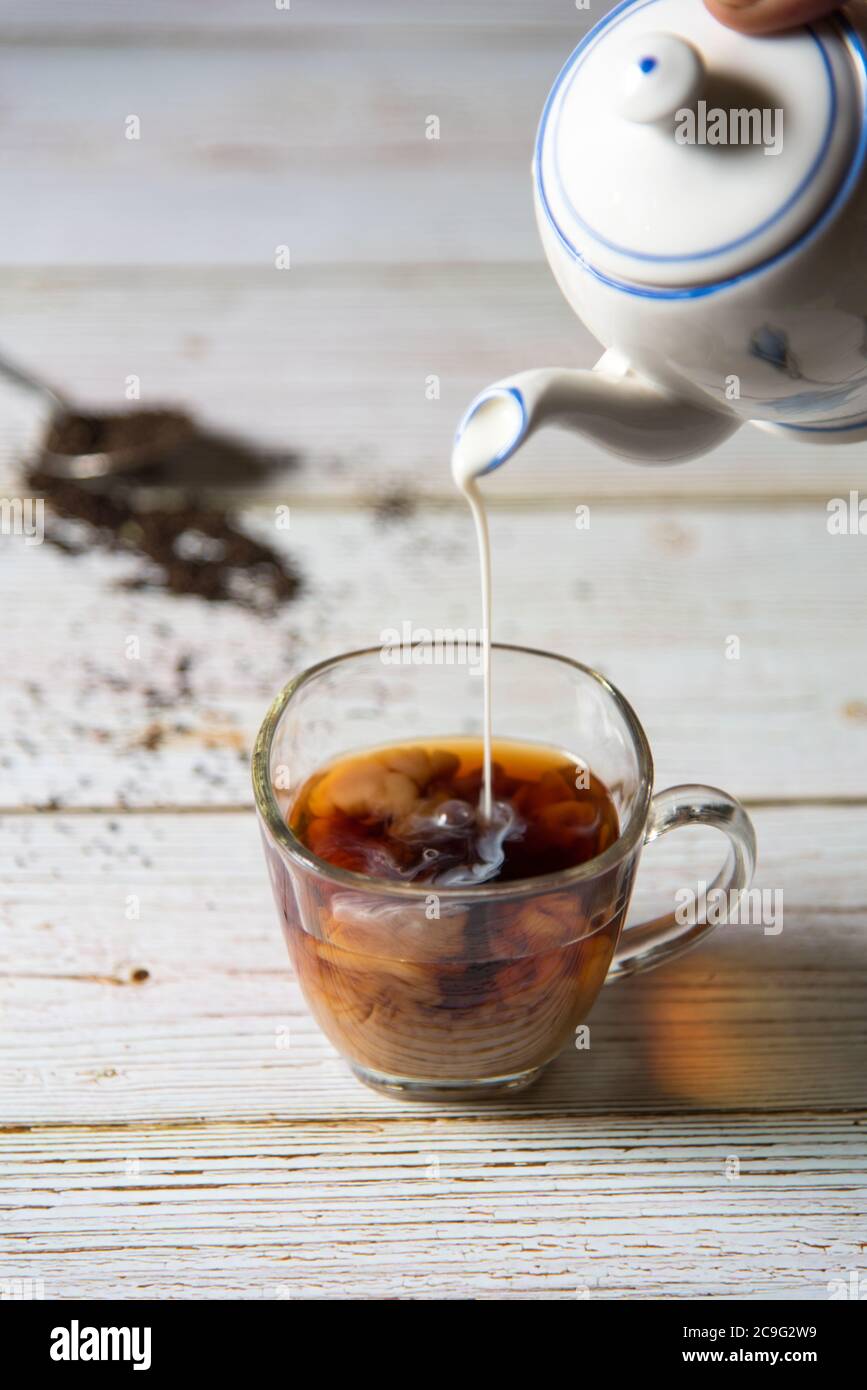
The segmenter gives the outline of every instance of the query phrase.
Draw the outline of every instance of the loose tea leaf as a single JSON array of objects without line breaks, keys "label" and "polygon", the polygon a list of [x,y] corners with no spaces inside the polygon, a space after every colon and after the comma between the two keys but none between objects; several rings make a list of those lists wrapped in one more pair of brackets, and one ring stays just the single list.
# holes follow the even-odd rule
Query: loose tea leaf
[{"label": "loose tea leaf", "polygon": [[[165,480],[183,472],[181,455],[176,469],[173,456],[183,416],[167,411],[131,411],[124,415],[104,416],[65,415],[58,418],[49,432],[41,460],[28,473],[26,483],[31,494],[43,497],[50,515],[45,539],[70,555],[88,552],[95,547],[129,554],[141,562],[136,574],[121,583],[130,590],[152,589],[219,602],[232,602],[259,612],[269,612],[296,596],[302,584],[293,561],[240,528],[227,508],[185,488],[165,488]],[[146,450],[148,464],[135,472],[79,480],[55,477],[50,466],[51,454],[112,451],[128,449]],[[236,461],[238,479],[255,474],[259,457],[216,440],[212,455],[225,470],[227,459]],[[207,464],[209,452],[207,436],[195,436],[196,452],[188,455]]]}]

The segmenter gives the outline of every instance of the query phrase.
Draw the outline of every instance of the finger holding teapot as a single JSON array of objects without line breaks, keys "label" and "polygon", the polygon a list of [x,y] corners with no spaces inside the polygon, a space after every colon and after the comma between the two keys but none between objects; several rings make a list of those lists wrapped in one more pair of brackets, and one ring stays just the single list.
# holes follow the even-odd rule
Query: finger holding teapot
[{"label": "finger holding teapot", "polygon": [[746,34],[769,34],[812,22],[832,13],[838,6],[825,0],[704,0],[707,9],[722,24]]}]

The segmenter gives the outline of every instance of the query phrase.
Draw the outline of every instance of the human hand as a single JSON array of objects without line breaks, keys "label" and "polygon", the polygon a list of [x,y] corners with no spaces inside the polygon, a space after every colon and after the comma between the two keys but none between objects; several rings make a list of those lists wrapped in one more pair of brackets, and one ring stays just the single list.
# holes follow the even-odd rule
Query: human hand
[{"label": "human hand", "polygon": [[762,34],[775,32],[810,22],[833,12],[838,6],[825,0],[704,0],[708,9],[722,24],[748,34]]}]

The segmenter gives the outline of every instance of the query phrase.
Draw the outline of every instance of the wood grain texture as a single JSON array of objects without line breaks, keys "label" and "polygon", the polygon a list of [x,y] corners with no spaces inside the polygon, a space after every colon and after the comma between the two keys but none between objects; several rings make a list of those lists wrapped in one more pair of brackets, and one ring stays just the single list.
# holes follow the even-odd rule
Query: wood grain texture
[{"label": "wood grain texture", "polygon": [[[289,531],[276,531],[270,509],[247,512],[248,525],[290,550],[304,576],[305,594],[275,617],[255,617],[237,608],[124,591],[116,587],[132,570],[127,560],[98,554],[72,557],[7,536],[0,551],[0,576],[6,600],[4,651],[7,673],[0,697],[1,806],[67,807],[249,805],[249,750],[266,708],[280,687],[312,661],[379,642],[387,627],[478,627],[477,558],[469,518],[460,505],[390,523],[369,512],[297,507]],[[828,535],[824,507],[817,501],[749,508],[678,504],[665,510],[593,504],[590,530],[576,531],[573,503],[494,516],[495,638],[563,652],[600,669],[621,687],[640,713],[655,751],[658,783],[704,780],[751,799],[867,796],[867,653],[858,638],[865,621],[864,538]],[[740,641],[740,659],[725,656],[732,636]],[[129,638],[139,641],[139,658],[127,659]]]},{"label": "wood grain texture", "polygon": [[202,45],[226,35],[235,42],[258,36],[269,42],[279,42],[288,30],[304,33],[323,29],[334,43],[346,29],[353,35],[372,29],[379,36],[406,26],[427,31],[448,28],[484,30],[493,40],[501,30],[517,28],[526,32],[556,28],[571,32],[588,28],[612,7],[603,0],[594,0],[592,7],[581,9],[569,0],[462,0],[439,0],[434,4],[402,0],[365,0],[361,6],[352,0],[283,0],[252,4],[247,0],[210,0],[206,8],[197,0],[151,0],[145,5],[118,5],[117,0],[77,0],[73,7],[61,0],[44,0],[36,9],[25,0],[5,0],[0,21],[0,35],[28,33],[41,43],[67,36],[93,41],[107,31],[131,41],[152,34],[191,35]]},{"label": "wood grain texture", "polygon": [[[34,1280],[47,1298],[820,1298],[865,1262],[867,674],[863,537],[829,537],[825,504],[863,486],[862,449],[808,449],[745,430],[712,457],[682,469],[638,469],[556,433],[542,436],[492,482],[497,637],[560,649],[602,667],[635,702],[654,744],[659,782],[708,779],[755,801],[762,887],[783,892],[783,931],[727,926],[685,959],[604,992],[592,1014],[590,1052],[567,1049],[532,1092],[481,1112],[394,1103],[357,1084],[310,1019],[285,957],[250,806],[248,755],[255,728],[273,691],[309,660],[377,640],[384,625],[475,626],[476,564],[468,518],[453,502],[446,461],[456,420],[479,387],[514,370],[546,364],[592,365],[599,350],[567,308],[542,261],[530,205],[529,154],[541,104],[565,55],[606,4],[582,13],[568,0],[292,1],[290,10],[238,0],[7,2],[0,13],[0,157],[9,194],[0,231],[0,345],[87,405],[116,408],[133,373],[147,405],[170,399],[195,410],[207,426],[272,450],[276,465],[264,481],[211,466],[198,480],[236,499],[249,526],[274,540],[274,505],[293,509],[285,545],[304,570],[305,595],[275,619],[119,590],[128,562],[96,554],[74,559],[0,535],[4,627],[0,725],[0,1283]],[[707,878],[721,851],[710,833],[674,835],[645,854],[633,915],[669,909],[674,889]],[[0,495],[16,498],[41,425],[30,400],[0,389]],[[396,492],[422,504],[401,521],[374,510]],[[277,245],[290,246],[292,270],[272,269]],[[575,531],[577,505],[591,505],[591,530]],[[127,115],[141,117],[141,140],[124,139]],[[441,140],[424,140],[427,115],[440,117]],[[724,658],[730,636],[741,639],[740,661]]]},{"label": "wood grain texture", "polygon": [[[0,228],[0,262],[19,264],[273,264],[276,247],[288,245],[298,265],[331,261],[417,262],[479,259],[534,260],[539,254],[532,208],[530,166],[534,135],[547,92],[582,31],[524,27],[510,36],[496,28],[448,28],[333,24],[318,33],[271,9],[269,26],[252,46],[166,37],[161,43],[108,34],[99,42],[26,44],[0,41],[4,176],[14,192]],[[430,116],[439,120],[438,138],[428,138]],[[130,116],[139,128],[129,139]]]},{"label": "wood grain texture", "polygon": [[[86,406],[122,408],[127,376],[138,376],[143,404],[171,401],[193,410],[204,427],[262,445],[295,462],[258,485],[246,470],[234,479],[234,492],[283,500],[366,501],[400,488],[426,499],[453,499],[448,460],[456,424],[472,397],[487,384],[512,372],[542,365],[593,366],[601,349],[567,307],[545,264],[377,267],[299,265],[288,271],[215,268],[0,270],[0,346]],[[684,466],[663,468],[629,464],[558,430],[544,431],[490,481],[491,504],[532,505],[550,498],[573,501],[692,498],[729,500],[831,498],[864,486],[863,448],[802,445],[746,427],[712,455]],[[18,460],[37,433],[32,398],[3,384],[0,396],[0,490],[17,494]],[[232,480],[217,465],[202,479],[227,488]]]},{"label": "wood grain texture", "polygon": [[4,1135],[1,1203],[15,1230],[0,1232],[1,1277],[42,1280],[46,1298],[478,1298],[482,1299],[729,1298],[827,1299],[830,1283],[862,1264],[867,1204],[865,1114],[834,1118],[725,1115],[648,1121],[629,1115],[589,1121],[571,1117],[435,1122],[403,1117],[386,1122],[254,1126],[36,1130]]},{"label": "wood grain texture", "polygon": [[[2,824],[6,923],[3,934],[2,995],[6,1032],[0,1100],[0,1120],[7,1124],[255,1120],[454,1114],[476,1123],[464,1106],[415,1108],[379,1096],[356,1082],[314,1025],[293,982],[270,894],[254,819],[250,814],[150,816],[5,817]],[[664,1113],[731,1110],[848,1109],[867,1106],[867,951],[867,867],[864,860],[867,808],[789,808],[755,812],[760,854],[757,884],[782,893],[781,931],[774,924],[721,927],[701,948],[667,967],[605,990],[592,1014],[590,1051],[566,1050],[534,1089],[495,1109],[501,1115]],[[680,832],[645,853],[633,915],[635,920],[673,907],[675,890],[711,876],[723,852],[711,833]]]}]

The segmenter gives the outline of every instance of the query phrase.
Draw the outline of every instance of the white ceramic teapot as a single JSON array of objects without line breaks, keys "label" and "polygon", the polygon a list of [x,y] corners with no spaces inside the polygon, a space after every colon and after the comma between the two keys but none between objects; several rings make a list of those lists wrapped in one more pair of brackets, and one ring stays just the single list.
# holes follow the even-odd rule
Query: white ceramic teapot
[{"label": "white ceramic teapot", "polygon": [[625,0],[589,32],[572,54],[553,86],[541,118],[533,167],[536,212],[546,255],[569,303],[607,350],[593,370],[543,369],[518,374],[482,391],[465,415],[458,436],[485,472],[503,462],[542,424],[562,425],[629,459],[651,462],[683,460],[703,454],[747,423],[798,440],[849,442],[867,437],[867,56],[867,7],[860,2],[827,21],[772,37],[750,38],[719,25],[698,0]]}]

